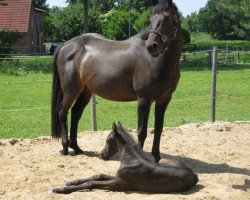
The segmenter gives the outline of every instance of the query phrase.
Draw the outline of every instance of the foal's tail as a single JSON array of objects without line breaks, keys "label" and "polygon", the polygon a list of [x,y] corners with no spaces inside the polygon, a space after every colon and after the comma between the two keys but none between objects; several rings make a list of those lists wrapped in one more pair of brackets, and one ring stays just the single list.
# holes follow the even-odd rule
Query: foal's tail
[{"label": "foal's tail", "polygon": [[53,62],[53,72],[52,91],[51,110],[51,134],[53,138],[59,138],[61,135],[61,130],[59,120],[59,111],[61,107],[62,104],[63,94],[61,86],[58,72],[57,67],[57,57],[60,50],[63,45],[62,43],[56,50],[55,50]]}]

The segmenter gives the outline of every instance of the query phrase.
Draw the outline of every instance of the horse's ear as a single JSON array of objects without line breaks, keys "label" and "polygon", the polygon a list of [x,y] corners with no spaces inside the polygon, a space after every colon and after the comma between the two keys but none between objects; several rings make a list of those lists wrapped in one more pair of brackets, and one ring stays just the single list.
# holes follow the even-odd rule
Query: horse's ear
[{"label": "horse's ear", "polygon": [[152,1],[152,5],[155,6],[157,3],[158,5],[158,0],[150,0]]},{"label": "horse's ear", "polygon": [[118,129],[123,129],[122,125],[119,121],[117,125]]},{"label": "horse's ear", "polygon": [[172,2],[173,4],[172,0],[168,0],[169,7],[170,6],[172,6]]},{"label": "horse's ear", "polygon": [[118,133],[117,127],[115,123],[113,123],[112,126],[113,131],[116,133]]}]

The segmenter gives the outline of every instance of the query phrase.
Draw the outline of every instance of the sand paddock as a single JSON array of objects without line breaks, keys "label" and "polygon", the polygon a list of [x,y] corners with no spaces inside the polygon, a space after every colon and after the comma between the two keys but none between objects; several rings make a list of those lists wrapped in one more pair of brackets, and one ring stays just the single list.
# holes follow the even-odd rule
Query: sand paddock
[{"label": "sand paddock", "polygon": [[[188,199],[192,200],[199,199],[229,199],[238,200],[250,199],[250,123],[220,123],[218,122],[213,124],[209,123],[191,124],[185,125],[175,128],[165,128],[162,136],[161,145],[161,149],[162,157],[171,157],[188,163],[199,176],[199,181],[197,185],[187,192],[170,194],[151,194],[140,192],[133,192],[129,191],[121,192],[113,192],[101,190],[95,190],[87,192],[78,192],[67,195],[59,195],[51,192],[51,188],[63,186],[65,182],[74,179],[88,177],[98,173],[103,173],[114,175],[119,166],[119,161],[116,156],[112,161],[104,161],[98,158],[98,155],[105,143],[105,140],[109,132],[86,132],[79,134],[79,146],[86,152],[82,155],[76,156],[71,155],[67,156],[60,156],[59,152],[61,145],[58,140],[53,140],[49,137],[44,137],[35,139],[15,140],[0,140],[0,199],[21,199],[25,200],[30,199],[51,199],[55,200],[64,199],[72,199],[76,200],[85,199],[117,199],[121,200],[158,199],[156,200],[165,199]],[[152,134],[148,134],[144,150],[150,152],[152,141]]]}]

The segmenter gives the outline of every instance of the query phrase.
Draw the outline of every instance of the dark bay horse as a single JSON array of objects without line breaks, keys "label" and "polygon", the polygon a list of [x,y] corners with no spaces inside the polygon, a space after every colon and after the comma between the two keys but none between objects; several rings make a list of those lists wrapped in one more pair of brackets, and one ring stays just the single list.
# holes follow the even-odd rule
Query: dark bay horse
[{"label": "dark bay horse", "polygon": [[[106,99],[116,101],[138,101],[138,141],[142,148],[147,135],[148,118],[152,102],[155,102],[155,114],[154,137],[152,153],[158,163],[160,159],[160,154],[159,149],[161,133],[163,128],[164,114],[178,83],[180,75],[179,66],[179,61],[181,53],[181,46],[182,40],[180,22],[177,8],[171,0],[153,1],[153,13],[150,19],[150,26],[142,33],[140,33],[125,41],[114,41],[107,39],[100,35],[96,34],[84,34],[67,41],[56,50],[54,58],[52,96],[52,137],[62,137],[63,155],[68,155],[68,147],[71,147],[78,154],[83,152],[79,147],[77,143],[77,130],[78,124],[84,109],[89,102],[92,94],[96,94]],[[71,107],[71,116],[70,139],[68,139],[67,116],[68,112]]]},{"label": "dark bay horse", "polygon": [[119,150],[120,161],[121,161],[120,167],[117,172],[116,176],[111,176],[103,174],[96,175],[89,178],[75,180],[66,184],[68,186],[61,188],[53,189],[53,192],[67,194],[76,191],[88,189],[102,189],[114,191],[124,191],[126,190],[141,191],[153,193],[163,193],[178,192],[190,189],[193,186],[198,182],[198,178],[196,174],[194,174],[192,170],[183,164],[173,161],[164,164],[160,164],[153,161],[150,161],[137,143],[133,139],[123,128],[120,123],[117,126],[113,123],[113,130],[108,136],[104,150],[102,152],[104,156],[110,155]]}]

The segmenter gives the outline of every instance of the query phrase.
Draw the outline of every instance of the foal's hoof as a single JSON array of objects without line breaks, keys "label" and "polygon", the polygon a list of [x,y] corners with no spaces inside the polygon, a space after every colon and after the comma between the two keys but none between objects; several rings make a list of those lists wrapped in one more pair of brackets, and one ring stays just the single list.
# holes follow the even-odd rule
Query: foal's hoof
[{"label": "foal's hoof", "polygon": [[62,194],[67,194],[72,193],[66,190],[63,189],[65,188],[55,188],[53,189],[52,190],[53,193]]}]

